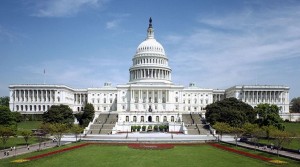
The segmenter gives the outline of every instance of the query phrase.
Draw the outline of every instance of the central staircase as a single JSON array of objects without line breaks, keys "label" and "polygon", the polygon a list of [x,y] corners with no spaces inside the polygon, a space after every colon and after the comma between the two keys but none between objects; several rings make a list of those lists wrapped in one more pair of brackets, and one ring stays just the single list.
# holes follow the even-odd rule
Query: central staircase
[{"label": "central staircase", "polygon": [[206,127],[205,129],[205,125],[202,121],[202,119],[200,115],[198,114],[182,114],[182,118],[188,131],[188,134],[191,135],[206,135],[211,133],[209,131]]},{"label": "central staircase", "polygon": [[118,114],[105,113],[101,113],[95,121],[90,125],[90,129],[89,129],[87,134],[111,134],[112,130],[116,123],[118,119]]}]

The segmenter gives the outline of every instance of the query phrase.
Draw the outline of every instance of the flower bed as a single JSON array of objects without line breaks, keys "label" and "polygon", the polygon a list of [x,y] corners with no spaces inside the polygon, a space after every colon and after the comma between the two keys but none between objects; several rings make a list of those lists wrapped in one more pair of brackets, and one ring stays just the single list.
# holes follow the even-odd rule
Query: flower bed
[{"label": "flower bed", "polygon": [[29,160],[33,160],[45,157],[51,155],[60,153],[71,150],[83,147],[91,144],[89,143],[85,143],[83,144],[82,144],[66,148],[59,150],[53,151],[48,153],[42,154],[36,156],[28,157],[30,158],[26,158],[24,159],[31,161]]},{"label": "flower bed", "polygon": [[146,144],[140,143],[142,144],[128,144],[129,149],[130,148],[137,149],[154,150],[159,150],[170,149],[174,148],[174,145],[172,144]]},{"label": "flower bed", "polygon": [[259,159],[261,160],[270,162],[273,159],[262,156],[246,152],[238,150],[225,146],[215,143],[211,143],[210,145],[217,148],[225,150],[231,152],[246,156],[252,158]]}]

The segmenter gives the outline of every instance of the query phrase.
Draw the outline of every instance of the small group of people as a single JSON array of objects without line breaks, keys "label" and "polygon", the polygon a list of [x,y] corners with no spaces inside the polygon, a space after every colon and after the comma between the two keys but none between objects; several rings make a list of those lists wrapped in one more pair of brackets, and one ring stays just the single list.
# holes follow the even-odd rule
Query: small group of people
[{"label": "small group of people", "polygon": [[10,155],[10,151],[13,152],[11,151],[16,150],[16,149],[15,145],[14,147],[11,147],[9,152],[9,149],[8,151],[4,151],[4,156],[9,156]]},{"label": "small group of people", "polygon": [[9,156],[10,152],[9,154],[9,151],[4,151],[4,156]]}]

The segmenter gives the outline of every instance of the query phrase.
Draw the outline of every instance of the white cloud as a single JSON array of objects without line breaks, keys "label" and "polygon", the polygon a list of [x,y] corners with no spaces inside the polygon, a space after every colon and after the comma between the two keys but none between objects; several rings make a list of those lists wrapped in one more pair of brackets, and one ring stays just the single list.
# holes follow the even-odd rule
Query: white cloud
[{"label": "white cloud", "polygon": [[[172,34],[164,39],[174,41],[174,50],[167,51],[170,56],[171,65],[173,65],[175,81],[184,82],[196,81],[201,85],[213,87],[225,87],[237,84],[253,84],[257,82],[263,84],[267,79],[282,78],[287,78],[283,76],[277,72],[286,68],[277,69],[274,63],[279,64],[284,62],[285,60],[294,59],[300,63],[300,22],[298,21],[300,16],[300,6],[281,8],[281,10],[265,10],[262,12],[255,11],[251,12],[247,11],[230,15],[209,17],[198,18],[199,24],[197,29],[187,36],[176,35]],[[289,75],[291,70],[286,71],[280,71],[285,75]],[[273,84],[281,84],[274,80],[269,82]],[[292,66],[289,64],[282,64],[288,66]],[[177,42],[179,37],[181,42]],[[294,66],[290,68],[298,69]]]},{"label": "white cloud", "polygon": [[120,22],[119,20],[113,20],[106,23],[106,28],[109,29],[113,29],[117,27],[118,27],[118,26]]},{"label": "white cloud", "polygon": [[87,8],[97,8],[102,7],[104,3],[108,1],[109,0],[52,0],[50,1],[40,1],[36,4],[37,6],[37,10],[33,15],[33,16],[42,17],[68,17],[76,15],[79,12]]},{"label": "white cloud", "polygon": [[106,24],[106,28],[109,29],[114,29],[118,28],[120,24],[124,21],[124,19],[130,16],[130,14],[128,13],[113,13],[115,14],[110,14],[114,19],[107,22]]}]

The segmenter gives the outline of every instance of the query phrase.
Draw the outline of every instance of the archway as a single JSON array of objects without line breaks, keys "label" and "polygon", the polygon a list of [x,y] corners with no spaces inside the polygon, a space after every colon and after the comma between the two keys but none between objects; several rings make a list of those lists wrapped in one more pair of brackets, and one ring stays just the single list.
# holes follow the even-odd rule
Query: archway
[{"label": "archway", "polygon": [[152,122],[152,116],[148,116],[148,122]]}]

